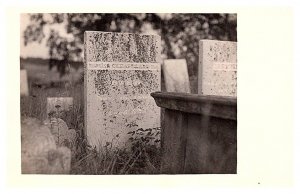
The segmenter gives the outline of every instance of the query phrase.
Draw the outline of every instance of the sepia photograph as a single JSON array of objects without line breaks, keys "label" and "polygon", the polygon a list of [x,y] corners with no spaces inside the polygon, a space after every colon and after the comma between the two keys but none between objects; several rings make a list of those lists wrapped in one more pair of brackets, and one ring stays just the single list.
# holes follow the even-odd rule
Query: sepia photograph
[{"label": "sepia photograph", "polygon": [[0,188],[3,193],[64,193],[68,190],[74,193],[149,193],[239,193],[247,191],[257,193],[276,193],[283,191],[287,193],[299,193],[300,151],[299,141],[300,135],[297,88],[298,56],[298,16],[300,12],[290,0],[285,1],[280,4],[253,0],[248,4],[224,2],[187,0],[183,1],[89,0],[83,1],[55,0],[16,2],[12,0],[0,5],[0,19],[4,28],[0,31],[2,68],[0,82],[4,87],[0,96],[2,104],[0,152],[0,170],[3,180]]},{"label": "sepia photograph", "polygon": [[21,164],[22,174],[67,174],[90,175],[166,174],[237,174],[237,168],[237,37],[237,13],[76,13],[21,13],[20,18],[20,86],[21,143]]}]

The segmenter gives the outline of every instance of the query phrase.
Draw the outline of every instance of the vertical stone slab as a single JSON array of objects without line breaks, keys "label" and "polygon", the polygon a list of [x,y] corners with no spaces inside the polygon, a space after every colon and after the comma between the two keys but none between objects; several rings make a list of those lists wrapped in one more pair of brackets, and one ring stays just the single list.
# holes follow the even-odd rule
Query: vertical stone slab
[{"label": "vertical stone slab", "polygon": [[186,158],[185,163],[184,172],[188,174],[235,174],[237,165],[237,142],[236,137],[237,127],[236,129],[237,124],[236,120],[224,119],[203,115],[190,114],[188,117],[188,127],[189,125],[187,136],[186,152],[185,156]]},{"label": "vertical stone slab", "polygon": [[164,123],[164,128],[162,128],[162,150],[161,169],[161,173],[166,174],[179,174],[184,173],[185,158],[186,142],[186,138],[188,126],[187,119],[188,119],[185,114],[178,111],[171,110],[169,109],[165,109],[165,117],[163,121]]},{"label": "vertical stone slab", "polygon": [[146,35],[122,33],[87,31],[84,36],[85,62],[85,126],[86,136],[89,144],[96,147],[109,145],[116,146],[123,146],[128,142],[129,136],[128,132],[141,128],[145,129],[159,127],[160,125],[160,108],[156,106],[155,101],[151,98],[150,93],[161,89],[160,82],[161,77],[160,60],[161,49],[160,42],[160,37],[155,35]]},{"label": "vertical stone slab", "polygon": [[28,82],[27,75],[27,71],[23,69],[24,70],[20,70],[20,95],[23,96],[27,96],[29,95]]},{"label": "vertical stone slab", "polygon": [[[67,112],[71,110],[72,110],[73,106],[73,97],[48,97],[47,100],[47,117],[49,117],[49,114],[55,113],[53,114],[64,112],[64,111]],[[58,117],[60,116],[58,115],[57,115]]]},{"label": "vertical stone slab", "polygon": [[163,70],[165,82],[166,90],[169,92],[178,92],[191,93],[187,66],[186,61],[185,59],[167,59],[169,60],[164,60]]},{"label": "vertical stone slab", "polygon": [[198,93],[202,95],[232,96],[237,97],[237,42],[224,41],[206,40],[201,40],[199,47],[199,63],[198,86]]}]

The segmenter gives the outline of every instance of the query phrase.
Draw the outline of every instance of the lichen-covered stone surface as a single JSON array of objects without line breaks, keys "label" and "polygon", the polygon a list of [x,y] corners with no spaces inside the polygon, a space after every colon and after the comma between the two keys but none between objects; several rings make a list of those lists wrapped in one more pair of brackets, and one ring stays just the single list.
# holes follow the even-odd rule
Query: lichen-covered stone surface
[{"label": "lichen-covered stone surface", "polygon": [[191,92],[190,87],[190,85],[188,73],[186,61],[185,59],[167,59],[169,60],[164,60],[163,70],[165,83],[166,90],[169,92],[178,92],[189,93]]},{"label": "lichen-covered stone surface", "polygon": [[27,71],[25,70],[20,70],[20,95],[23,96],[28,96],[29,94],[28,84],[27,75]]},{"label": "lichen-covered stone surface", "polygon": [[57,146],[64,146],[69,148],[72,149],[75,144],[76,135],[76,131],[73,129],[69,129],[65,121],[59,118],[55,118],[51,117],[53,118],[47,119],[44,122],[44,123],[50,130],[54,138],[55,142]]},{"label": "lichen-covered stone surface", "polygon": [[148,35],[125,33],[101,32],[95,32],[89,31],[85,33],[85,51],[86,61],[91,62],[96,62],[100,61],[105,62],[123,62],[146,63],[155,63],[160,62],[160,37],[153,35]]},{"label": "lichen-covered stone surface", "polygon": [[237,42],[224,41],[206,40],[201,40],[199,47],[199,65],[198,88],[198,93],[204,95],[232,96],[237,97]]},{"label": "lichen-covered stone surface", "polygon": [[161,69],[160,66],[160,37],[153,35],[144,35],[124,33],[98,32],[89,31],[85,33],[85,94],[85,124],[86,134],[89,144],[96,147],[109,145],[116,146],[123,146],[127,143],[130,136],[128,132],[136,130],[140,128],[146,129],[151,128],[160,127],[160,110],[156,105],[150,93],[160,90]]}]

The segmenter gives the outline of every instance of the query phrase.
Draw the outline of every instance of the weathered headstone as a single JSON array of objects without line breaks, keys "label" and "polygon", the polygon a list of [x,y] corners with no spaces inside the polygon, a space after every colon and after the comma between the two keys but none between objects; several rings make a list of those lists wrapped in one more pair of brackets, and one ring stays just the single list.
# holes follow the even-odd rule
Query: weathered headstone
[{"label": "weathered headstone", "polygon": [[20,70],[20,95],[23,96],[27,96],[29,95],[28,82],[27,75],[27,71],[25,69],[21,69],[23,70]]},{"label": "weathered headstone", "polygon": [[160,109],[156,105],[153,99],[151,98],[150,93],[161,89],[160,82],[161,77],[160,60],[161,49],[160,42],[160,36],[152,35],[145,35],[126,33],[119,33],[103,32],[87,31],[84,38],[85,58],[85,127],[87,139],[90,145],[98,147],[101,146],[112,145],[113,147],[125,145],[130,137],[129,132],[134,131],[140,128],[146,129],[160,127]]},{"label": "weathered headstone", "polygon": [[71,111],[73,107],[73,97],[48,97],[47,100],[47,117],[56,117],[60,118],[64,116],[62,115],[66,113],[65,112]]},{"label": "weathered headstone", "polygon": [[235,42],[227,41],[201,40],[199,47],[199,64],[198,87],[198,93],[204,95],[232,96],[237,96],[237,43]]},{"label": "weathered headstone", "polygon": [[169,60],[164,60],[163,69],[165,84],[167,92],[179,92],[190,93],[190,85],[187,67],[186,60],[184,59],[167,59]]},{"label": "weathered headstone", "polygon": [[71,157],[71,153],[69,149],[65,147],[59,147],[55,144],[55,140],[48,127],[44,125],[38,120],[34,118],[27,118],[21,121],[21,166],[23,174],[68,174],[70,171]]},{"label": "weathered headstone", "polygon": [[76,138],[76,131],[73,129],[69,129],[69,128],[65,122],[65,121],[59,118],[53,118],[53,117],[44,121],[44,124],[49,128],[51,132],[54,137],[55,142],[57,146],[65,146],[71,149],[73,148],[74,142]]}]

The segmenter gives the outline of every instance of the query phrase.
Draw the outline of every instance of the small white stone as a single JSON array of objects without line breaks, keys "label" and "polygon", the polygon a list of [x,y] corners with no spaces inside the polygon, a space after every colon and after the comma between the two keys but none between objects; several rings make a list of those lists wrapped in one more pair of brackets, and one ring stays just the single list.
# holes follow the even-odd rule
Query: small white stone
[{"label": "small white stone", "polygon": [[27,71],[23,69],[24,70],[20,70],[20,95],[23,96],[27,96],[29,95],[28,82],[27,75]]},{"label": "small white stone", "polygon": [[164,61],[163,67],[163,71],[164,75],[165,85],[167,92],[179,92],[190,93],[190,85],[186,60],[184,59],[169,59]]},{"label": "small white stone", "polygon": [[49,113],[52,113],[58,117],[59,117],[59,114],[63,111],[71,111],[73,107],[73,97],[48,97],[47,100],[47,116],[49,116]]}]

